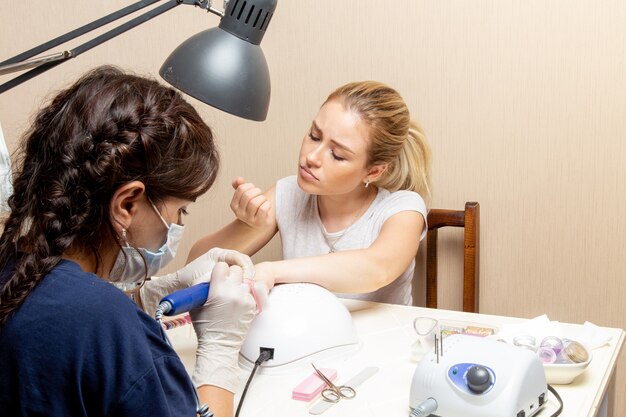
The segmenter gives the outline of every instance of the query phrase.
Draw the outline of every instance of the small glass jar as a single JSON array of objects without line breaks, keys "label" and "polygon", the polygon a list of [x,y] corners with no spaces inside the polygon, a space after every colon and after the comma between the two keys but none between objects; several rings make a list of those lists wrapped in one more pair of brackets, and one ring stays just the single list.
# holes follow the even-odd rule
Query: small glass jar
[{"label": "small glass jar", "polygon": [[535,337],[531,335],[522,335],[514,337],[513,342],[514,345],[520,347],[528,349],[534,352],[538,351],[537,350]]},{"label": "small glass jar", "polygon": [[547,336],[542,340],[540,344],[540,348],[544,348],[553,350],[556,356],[558,358],[564,348],[563,343],[561,339],[555,336]]},{"label": "small glass jar", "polygon": [[548,347],[544,347],[540,346],[537,351],[537,354],[540,360],[544,363],[555,363],[557,359],[557,355],[555,354],[554,350]]},{"label": "small glass jar", "polygon": [[586,348],[580,343],[576,341],[567,340],[564,347],[562,356],[566,358],[573,363],[583,363],[588,361],[590,356]]}]

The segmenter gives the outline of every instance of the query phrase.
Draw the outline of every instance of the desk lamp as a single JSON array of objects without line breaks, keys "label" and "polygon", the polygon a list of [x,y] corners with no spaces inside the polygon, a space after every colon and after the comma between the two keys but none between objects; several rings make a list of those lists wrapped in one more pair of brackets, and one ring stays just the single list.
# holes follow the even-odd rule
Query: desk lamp
[{"label": "desk lamp", "polygon": [[268,110],[271,89],[268,67],[260,45],[276,7],[277,0],[225,0],[223,12],[212,7],[211,0],[166,0],[163,4],[112,29],[73,49],[37,58],[33,57],[130,14],[161,1],[157,0],[142,0],[4,61],[0,63],[0,75],[28,69],[29,71],[0,85],[0,94],[52,68],[153,18],[182,4],[195,6],[221,17],[219,26],[196,34],[173,51],[159,71],[160,75],[174,87],[207,104],[242,118],[257,121],[265,120]]}]

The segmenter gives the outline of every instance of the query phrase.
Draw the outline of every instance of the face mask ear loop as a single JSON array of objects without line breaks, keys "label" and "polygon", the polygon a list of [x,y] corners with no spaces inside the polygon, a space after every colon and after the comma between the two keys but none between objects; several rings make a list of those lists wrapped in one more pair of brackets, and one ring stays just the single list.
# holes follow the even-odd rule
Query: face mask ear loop
[{"label": "face mask ear loop", "polygon": [[168,230],[169,230],[170,226],[163,217],[156,206],[148,196],[147,198],[150,203],[152,207],[163,223]]},{"label": "face mask ear loop", "polygon": [[123,228],[121,230],[120,242],[121,246],[126,246],[126,247],[130,246],[127,237],[127,229]]},{"label": "face mask ear loop", "polygon": [[[131,247],[130,243],[128,242],[127,235],[127,229],[122,227],[121,231],[121,235],[119,239],[121,240],[120,244],[124,247]],[[142,282],[137,288],[133,289],[131,293],[129,294],[134,301],[134,293],[138,291],[145,283],[147,281],[151,279],[151,277],[147,276],[147,273]],[[146,262],[144,257],[140,252],[140,255],[144,262],[144,266]],[[126,254],[124,254],[125,259],[126,258]],[[145,267],[147,272],[147,265],[146,267]]]}]

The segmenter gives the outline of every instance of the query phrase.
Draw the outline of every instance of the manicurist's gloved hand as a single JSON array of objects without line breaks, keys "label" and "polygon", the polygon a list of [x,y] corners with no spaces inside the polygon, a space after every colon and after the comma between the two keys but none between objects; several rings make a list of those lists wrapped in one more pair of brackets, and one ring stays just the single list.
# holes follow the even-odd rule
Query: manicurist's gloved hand
[{"label": "manicurist's gloved hand", "polygon": [[192,380],[197,387],[204,385],[211,385],[235,392],[239,382],[238,354],[246,336],[254,315],[256,304],[250,292],[248,285],[243,282],[243,270],[237,266],[229,266],[224,263],[218,263],[213,270],[211,277],[211,285],[207,301],[202,307],[192,310],[190,314],[198,341],[195,366],[192,376]]},{"label": "manicurist's gloved hand", "polygon": [[218,248],[213,248],[177,271],[160,277],[153,277],[143,285],[140,291],[141,303],[144,311],[150,315],[154,315],[156,308],[163,297],[173,292],[202,282],[206,282],[210,280],[211,273],[214,267],[217,262],[224,262],[230,265],[237,265],[242,268],[244,277],[251,279],[254,275],[254,269],[252,261],[249,256],[233,250]]}]

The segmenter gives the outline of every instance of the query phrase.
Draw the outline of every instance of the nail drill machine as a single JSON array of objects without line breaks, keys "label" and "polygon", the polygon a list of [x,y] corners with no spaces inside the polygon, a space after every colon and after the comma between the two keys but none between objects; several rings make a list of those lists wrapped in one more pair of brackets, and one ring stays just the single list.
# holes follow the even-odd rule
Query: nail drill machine
[{"label": "nail drill machine", "polygon": [[515,347],[499,341],[474,336],[455,334],[438,341],[435,348],[425,355],[414,373],[410,394],[411,416],[470,417],[532,417],[543,407],[547,400],[547,385],[543,365],[537,356],[528,350]]}]

